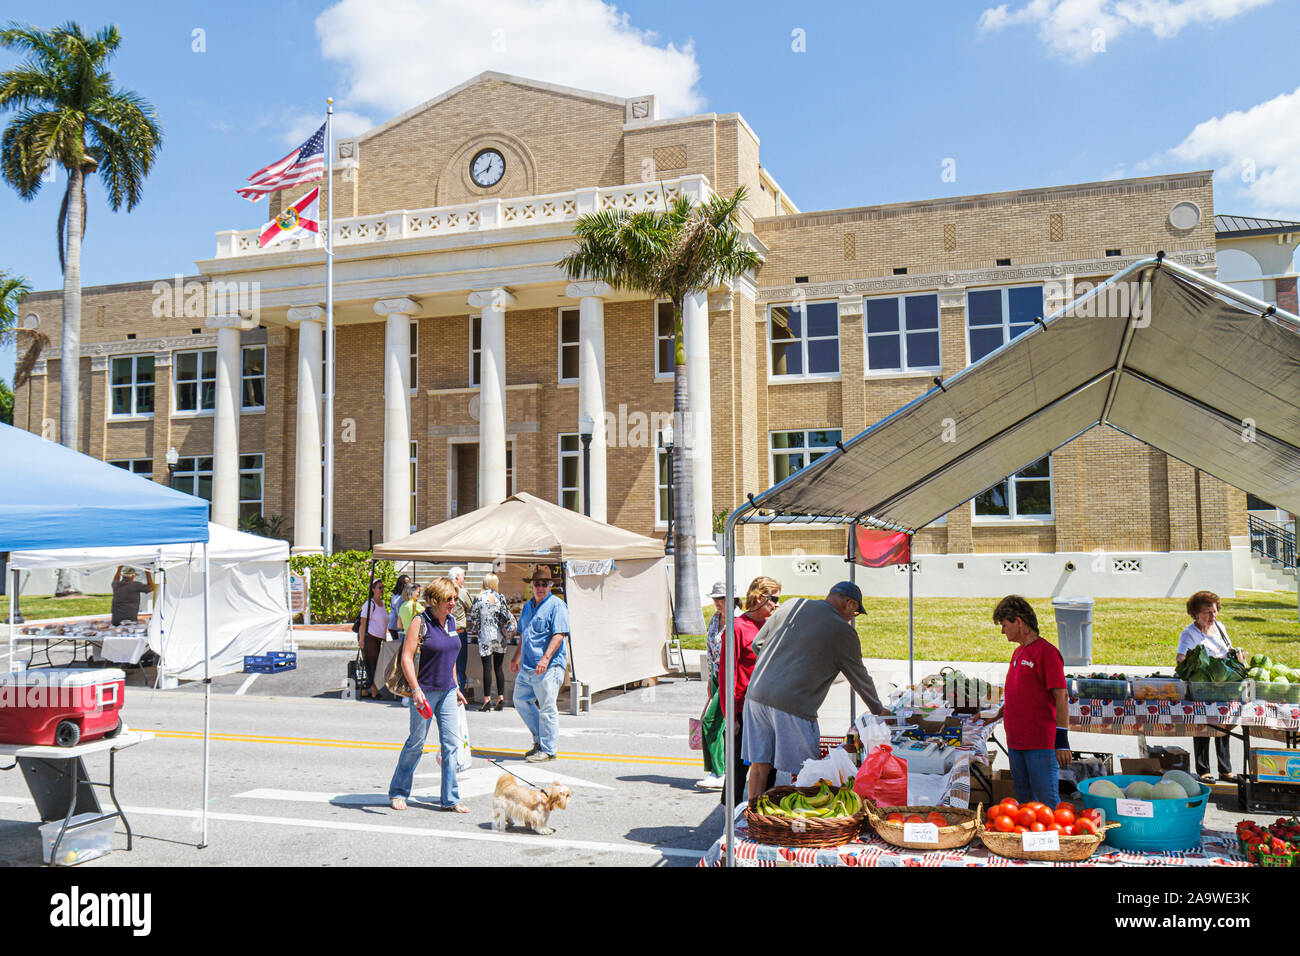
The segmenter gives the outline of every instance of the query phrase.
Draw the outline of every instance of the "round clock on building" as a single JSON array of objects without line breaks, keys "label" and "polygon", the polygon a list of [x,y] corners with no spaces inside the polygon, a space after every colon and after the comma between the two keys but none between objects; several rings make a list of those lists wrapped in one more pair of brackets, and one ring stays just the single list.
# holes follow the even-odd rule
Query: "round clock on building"
[{"label": "round clock on building", "polygon": [[472,181],[480,187],[486,188],[496,185],[503,177],[505,165],[503,156],[497,149],[485,149],[475,154],[470,164],[470,173]]}]

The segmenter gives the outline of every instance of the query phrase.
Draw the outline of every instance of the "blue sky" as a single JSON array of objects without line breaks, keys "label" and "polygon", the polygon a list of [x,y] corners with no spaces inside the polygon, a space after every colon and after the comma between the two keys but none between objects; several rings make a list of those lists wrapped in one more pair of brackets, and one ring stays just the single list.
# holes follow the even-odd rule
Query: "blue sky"
[{"label": "blue sky", "polygon": [[[1300,90],[1292,62],[1300,14],[1293,0],[1157,0],[1117,7],[1116,0],[1038,0],[831,4],[565,0],[249,2],[153,4],[10,1],[7,16],[43,27],[73,19],[89,29],[116,22],[125,40],[111,66],[119,82],[155,103],[165,130],[164,146],[137,210],[112,214],[97,183],[91,186],[82,278],[85,286],[192,273],[194,260],[213,254],[216,230],[260,226],[263,210],[233,193],[250,172],[284,154],[309,131],[327,96],[335,96],[342,125],[365,129],[487,68],[618,94],[658,93],[663,115],[703,111],[740,112],[759,135],[763,164],[804,211],[1208,168],[1216,169],[1216,211],[1300,217]],[[61,286],[53,228],[63,187],[62,175],[29,204],[0,186],[0,269],[26,275],[37,290]],[[12,375],[13,350],[0,353],[0,377]],[[14,55],[0,50],[0,70],[15,64]],[[955,161],[955,181],[941,176],[948,159]]]}]

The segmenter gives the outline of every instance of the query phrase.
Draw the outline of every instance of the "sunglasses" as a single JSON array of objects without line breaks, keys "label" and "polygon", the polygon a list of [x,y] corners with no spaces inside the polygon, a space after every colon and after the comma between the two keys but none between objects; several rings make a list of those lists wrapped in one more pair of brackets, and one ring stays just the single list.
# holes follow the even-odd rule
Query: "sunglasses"
[{"label": "sunglasses", "polygon": [[540,581],[533,581],[532,584],[535,587],[550,587],[554,583],[550,580],[542,580]]}]

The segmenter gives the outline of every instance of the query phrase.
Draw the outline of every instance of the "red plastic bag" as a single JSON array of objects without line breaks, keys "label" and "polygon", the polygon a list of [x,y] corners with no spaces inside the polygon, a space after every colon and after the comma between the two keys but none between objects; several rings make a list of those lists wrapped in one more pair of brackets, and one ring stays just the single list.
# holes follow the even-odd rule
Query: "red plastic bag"
[{"label": "red plastic bag", "polygon": [[864,761],[855,779],[854,789],[862,798],[873,800],[877,806],[906,806],[908,794],[906,761],[894,755],[889,745],[883,744],[873,749]]}]

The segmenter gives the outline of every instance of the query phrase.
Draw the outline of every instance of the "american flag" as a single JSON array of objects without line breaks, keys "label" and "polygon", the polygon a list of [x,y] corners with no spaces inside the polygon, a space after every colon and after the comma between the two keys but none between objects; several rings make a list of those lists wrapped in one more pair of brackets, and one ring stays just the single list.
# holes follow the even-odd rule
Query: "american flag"
[{"label": "american flag", "polygon": [[321,180],[324,168],[324,149],[325,123],[298,148],[280,160],[256,172],[248,178],[249,186],[236,190],[240,196],[251,201],[257,201],[271,193],[298,184]]}]

